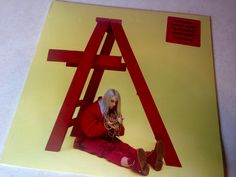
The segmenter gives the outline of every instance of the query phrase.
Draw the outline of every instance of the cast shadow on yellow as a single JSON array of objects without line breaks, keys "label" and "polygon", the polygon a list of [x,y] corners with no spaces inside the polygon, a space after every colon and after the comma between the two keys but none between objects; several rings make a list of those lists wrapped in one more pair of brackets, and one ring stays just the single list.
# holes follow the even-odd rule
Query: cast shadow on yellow
[{"label": "cast shadow on yellow", "polygon": [[[69,136],[70,128],[68,132],[60,152],[52,152],[44,150],[50,134],[70,84],[75,68],[66,67],[64,63],[52,62],[47,62],[48,49],[78,50],[83,51],[96,24],[95,18],[100,17],[122,19],[122,24],[141,69],[170,136],[183,167],[179,168],[166,166],[159,172],[151,170],[149,176],[160,176],[165,177],[170,176],[181,177],[185,176],[198,177],[223,177],[223,170],[219,131],[213,62],[211,40],[210,17],[184,14],[116,8],[69,3],[58,1],[54,1],[49,11],[25,86],[15,116],[0,163],[57,171],[61,171],[98,176],[138,176],[127,169],[115,165],[95,156],[72,148],[74,138]],[[140,102],[137,96],[128,72],[122,72],[106,71],[104,75],[96,97],[101,96],[109,88],[115,88],[120,91],[122,98],[122,110],[125,120],[126,133],[122,140],[137,148],[141,147],[150,151],[154,146],[155,140]],[[196,47],[174,44],[165,42],[167,16],[173,16],[201,20],[201,47]],[[121,55],[116,44],[113,49],[112,54]]]}]

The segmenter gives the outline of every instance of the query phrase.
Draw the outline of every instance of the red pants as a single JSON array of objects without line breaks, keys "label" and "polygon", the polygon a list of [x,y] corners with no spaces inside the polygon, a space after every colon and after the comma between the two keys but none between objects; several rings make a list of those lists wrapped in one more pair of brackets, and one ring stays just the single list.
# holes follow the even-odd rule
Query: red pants
[{"label": "red pants", "polygon": [[122,141],[117,138],[115,138],[111,141],[107,140],[108,139],[96,138],[85,138],[81,143],[80,141],[79,149],[83,150],[90,153],[106,159],[112,162],[113,163],[121,166],[121,161],[122,157],[126,157],[130,159],[131,161],[132,162],[135,158],[136,153],[136,149],[127,144],[122,142]]}]

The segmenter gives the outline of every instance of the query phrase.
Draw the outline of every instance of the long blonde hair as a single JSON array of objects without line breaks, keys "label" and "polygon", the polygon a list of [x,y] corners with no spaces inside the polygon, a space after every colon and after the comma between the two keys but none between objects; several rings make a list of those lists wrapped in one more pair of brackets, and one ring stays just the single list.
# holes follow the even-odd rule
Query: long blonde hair
[{"label": "long blonde hair", "polygon": [[104,110],[103,115],[106,111],[107,113],[109,109],[109,105],[112,97],[115,96],[117,99],[117,103],[115,107],[116,111],[115,109],[117,115],[119,116],[123,115],[121,113],[121,99],[120,95],[118,91],[114,89],[108,89],[104,95],[102,99],[102,105]]}]

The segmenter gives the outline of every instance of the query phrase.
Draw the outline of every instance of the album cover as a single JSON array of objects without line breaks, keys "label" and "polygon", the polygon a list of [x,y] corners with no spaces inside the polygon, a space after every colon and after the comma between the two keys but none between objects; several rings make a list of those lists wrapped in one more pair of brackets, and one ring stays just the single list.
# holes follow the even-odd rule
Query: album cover
[{"label": "album cover", "polygon": [[[67,172],[92,176],[141,176],[133,171],[115,164],[105,159],[73,147],[75,137],[71,135],[73,128],[68,121],[56,124],[60,115],[63,120],[67,120],[67,111],[75,108],[72,103],[75,99],[80,100],[86,95],[86,91],[95,69],[105,69],[93,101],[104,95],[105,91],[112,88],[118,90],[121,96],[121,106],[125,135],[118,138],[136,149],[141,148],[147,151],[152,151],[158,138],[162,139],[167,146],[163,166],[160,171],[155,171],[151,166],[148,176],[177,177],[189,176],[194,177],[224,177],[219,125],[211,32],[211,18],[207,16],[169,12],[100,6],[59,1],[53,1],[49,10],[32,63],[25,86],[14,117],[1,158],[0,163],[31,168],[61,172]],[[103,52],[105,37],[101,39],[101,30],[104,26],[107,33],[114,33],[114,43],[108,53]],[[90,53],[97,44],[100,44],[92,63],[84,60],[91,59]],[[85,81],[84,86],[70,86],[78,84],[75,77]],[[79,107],[73,111],[72,119],[78,115]],[[107,58],[119,61],[115,64],[106,62]],[[158,118],[149,116],[158,111]],[[78,73],[82,73],[91,66],[88,73],[84,75]],[[79,94],[78,88],[82,88],[80,98],[76,98]],[[90,63],[79,68],[81,63]]]}]

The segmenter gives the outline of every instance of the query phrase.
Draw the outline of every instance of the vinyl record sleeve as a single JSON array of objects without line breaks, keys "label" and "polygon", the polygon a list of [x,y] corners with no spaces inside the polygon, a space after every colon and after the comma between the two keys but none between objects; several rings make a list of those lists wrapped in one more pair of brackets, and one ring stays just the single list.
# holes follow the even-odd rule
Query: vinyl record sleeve
[{"label": "vinyl record sleeve", "polygon": [[[74,137],[70,136],[71,129],[69,129],[60,152],[45,151],[45,147],[69,87],[75,71],[74,67],[66,67],[65,63],[53,62],[47,62],[48,49],[75,50],[83,51],[96,25],[96,17],[120,19],[132,49],[152,95],[182,165],[180,168],[165,165],[161,171],[157,172],[151,169],[148,176],[168,177],[172,176],[179,177],[187,176],[196,177],[224,177],[219,125],[218,110],[216,93],[211,33],[211,22],[209,16],[187,14],[167,12],[108,7],[58,1],[54,1],[49,10],[32,63],[25,86],[14,117],[0,163],[33,168],[63,172],[70,172],[83,175],[98,176],[137,176],[137,174],[128,169],[117,166],[101,158],[73,148]],[[124,123],[127,132],[121,139],[134,147],[152,151],[155,144],[155,139],[128,72],[105,71],[97,93],[96,97],[103,95],[108,88],[115,88],[120,91],[122,99],[122,112],[125,118]],[[116,42],[112,50],[112,55],[121,55]]]}]

